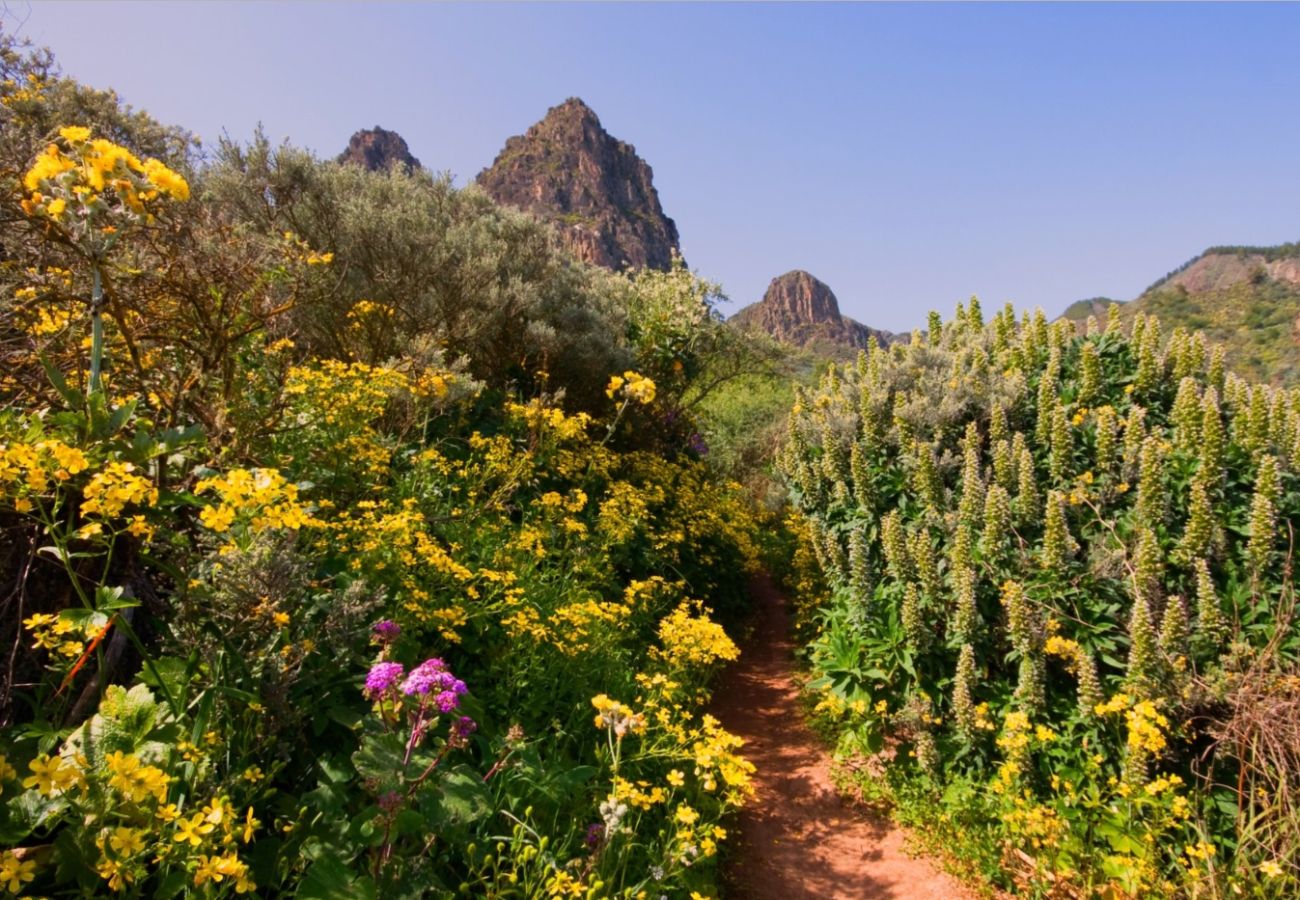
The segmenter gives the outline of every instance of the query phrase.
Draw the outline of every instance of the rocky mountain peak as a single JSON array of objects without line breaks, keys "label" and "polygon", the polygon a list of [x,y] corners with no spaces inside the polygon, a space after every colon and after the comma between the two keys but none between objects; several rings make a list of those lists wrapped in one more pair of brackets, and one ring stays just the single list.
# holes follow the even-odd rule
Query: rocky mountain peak
[{"label": "rocky mountain peak", "polygon": [[773,279],[766,291],[762,300],[739,311],[732,319],[740,327],[761,329],[780,341],[798,346],[828,348],[864,348],[873,336],[883,345],[895,339],[891,333],[871,328],[841,314],[836,296],[829,286],[806,271],[793,270]]},{"label": "rocky mountain peak", "polygon": [[346,149],[338,158],[338,162],[359,165],[371,171],[385,170],[397,163],[411,169],[420,169],[420,162],[411,154],[406,142],[399,134],[376,125],[373,129],[360,130],[353,134]]},{"label": "rocky mountain peak", "polygon": [[778,315],[806,324],[842,321],[837,299],[830,287],[804,270],[793,270],[773,279],[764,295],[762,302],[771,310],[770,314]]},{"label": "rocky mountain peak", "polygon": [[579,98],[571,98],[554,107],[524,134],[510,138],[492,165],[479,174],[477,181],[497,202],[531,212],[553,223],[580,260],[612,269],[637,268],[667,269],[680,246],[675,223],[665,215],[653,182],[652,169],[637,155],[634,147],[608,134],[592,109]]}]

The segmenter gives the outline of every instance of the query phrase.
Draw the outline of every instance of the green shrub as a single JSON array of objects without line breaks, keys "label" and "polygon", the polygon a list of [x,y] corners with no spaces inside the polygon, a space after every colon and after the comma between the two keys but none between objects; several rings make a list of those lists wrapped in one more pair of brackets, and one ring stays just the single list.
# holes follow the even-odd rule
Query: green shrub
[{"label": "green shrub", "polygon": [[1086,889],[1138,896],[1208,890],[1251,890],[1282,897],[1300,885],[1300,851],[1295,824],[1296,754],[1260,743],[1262,709],[1294,703],[1300,638],[1294,625],[1291,535],[1300,512],[1300,393],[1247,383],[1228,373],[1200,335],[1177,332],[1165,346],[1157,320],[1139,315],[1125,336],[1115,314],[1104,333],[1003,310],[986,325],[975,300],[946,324],[933,315],[927,339],[864,354],[798,397],[781,461],[793,497],[811,526],[809,542],[834,590],[810,650],[822,712],[859,737],[858,746],[899,748],[897,773],[954,827],[946,829],[1007,884],[1044,892],[1059,880]]}]

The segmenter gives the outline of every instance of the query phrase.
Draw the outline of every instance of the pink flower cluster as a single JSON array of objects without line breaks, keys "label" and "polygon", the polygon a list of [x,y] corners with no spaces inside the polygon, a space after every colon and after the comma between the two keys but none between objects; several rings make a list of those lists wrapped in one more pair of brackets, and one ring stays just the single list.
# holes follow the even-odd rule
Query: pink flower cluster
[{"label": "pink flower cluster", "polygon": [[406,678],[401,687],[402,692],[408,696],[419,695],[434,695],[434,702],[441,712],[448,713],[458,708],[461,696],[467,692],[466,684],[454,676],[442,660],[434,658],[425,661],[415,668]]}]

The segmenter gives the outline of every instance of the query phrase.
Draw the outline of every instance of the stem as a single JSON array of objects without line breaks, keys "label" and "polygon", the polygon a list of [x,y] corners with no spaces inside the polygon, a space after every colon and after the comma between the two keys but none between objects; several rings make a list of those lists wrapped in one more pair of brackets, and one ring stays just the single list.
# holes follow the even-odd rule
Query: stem
[{"label": "stem", "polygon": [[91,304],[90,308],[92,325],[92,342],[88,391],[92,395],[102,391],[101,373],[103,352],[103,323],[102,309],[104,300],[100,268],[97,261],[92,261],[93,285]]}]

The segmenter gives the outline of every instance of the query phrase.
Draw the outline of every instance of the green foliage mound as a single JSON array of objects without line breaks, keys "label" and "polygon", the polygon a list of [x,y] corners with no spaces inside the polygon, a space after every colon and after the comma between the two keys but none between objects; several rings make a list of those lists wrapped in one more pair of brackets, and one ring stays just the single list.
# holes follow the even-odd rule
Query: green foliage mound
[{"label": "green foliage mound", "polygon": [[1300,886],[1300,811],[1296,807],[1300,636],[1294,621],[1293,536],[1300,509],[1300,392],[1247,383],[1229,372],[1200,335],[1177,331],[1165,342],[1156,319],[1138,315],[1126,335],[1114,313],[1105,332],[1003,310],[986,323],[975,300],[946,324],[932,313],[928,336],[832,369],[816,389],[799,395],[780,462],[832,592],[813,618],[817,633],[808,646],[820,714],[839,728],[843,753],[893,758],[884,785],[910,817],[1004,885],[1035,892],[1062,889],[1141,897],[1238,890],[1288,897]]}]

